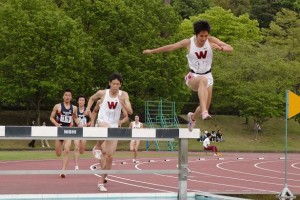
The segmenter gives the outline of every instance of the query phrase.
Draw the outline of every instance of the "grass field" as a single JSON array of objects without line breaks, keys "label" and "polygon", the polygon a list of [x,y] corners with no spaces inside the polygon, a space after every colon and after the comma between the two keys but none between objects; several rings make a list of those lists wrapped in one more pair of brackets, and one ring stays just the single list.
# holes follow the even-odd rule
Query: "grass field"
[{"label": "grass field", "polygon": [[[251,118],[249,124],[245,124],[245,119],[241,117],[218,115],[207,121],[198,120],[197,123],[196,128],[200,128],[203,132],[206,130],[210,132],[215,129],[215,125],[219,126],[222,133],[226,141],[221,143],[215,143],[221,151],[250,152],[283,152],[285,149],[285,120],[280,118],[272,119],[261,125],[262,129],[258,136],[257,141],[253,129],[254,125]],[[300,132],[300,124],[299,124],[293,120],[289,120],[288,125],[288,151],[293,152],[299,152]],[[0,111],[0,125],[26,125],[26,112]],[[11,150],[15,149],[20,150],[27,150],[31,149],[27,145],[29,141],[21,140],[0,140],[0,150]],[[202,144],[193,139],[194,140],[189,140],[189,151],[202,151]],[[119,141],[118,150],[129,150],[129,141]],[[49,115],[50,111],[44,111],[42,114],[42,121],[46,121],[49,126]],[[167,150],[166,142],[160,142],[160,150]],[[88,141],[87,145],[87,149],[91,149],[95,142],[93,141]],[[140,150],[145,150],[146,146],[145,141],[141,141]],[[41,150],[41,146],[40,141],[36,141],[36,149]],[[51,149],[53,149],[54,141],[50,141]],[[151,145],[151,150],[156,150],[155,145]],[[186,127],[186,124],[182,124],[181,127]],[[186,118],[186,116],[182,116],[182,118]]]}]

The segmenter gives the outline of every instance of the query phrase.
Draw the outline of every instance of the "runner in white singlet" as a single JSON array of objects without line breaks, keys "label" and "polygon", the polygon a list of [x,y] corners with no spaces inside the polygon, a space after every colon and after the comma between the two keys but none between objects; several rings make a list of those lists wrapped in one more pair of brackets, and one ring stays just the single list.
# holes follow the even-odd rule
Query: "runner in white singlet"
[{"label": "runner in white singlet", "polygon": [[[130,151],[133,151],[134,155],[133,163],[134,161],[134,163],[138,163],[137,158],[137,154],[140,142],[140,140],[131,140],[130,143]],[[135,117],[135,121],[134,121],[130,123],[129,127],[134,129],[137,128],[143,128],[143,123],[139,122],[139,117],[137,114]]]},{"label": "runner in white singlet", "polygon": [[212,50],[216,50],[220,51],[229,52],[233,51],[233,48],[228,44],[222,41],[215,37],[209,35],[210,31],[210,26],[208,22],[203,20],[194,22],[193,26],[195,35],[189,39],[185,39],[173,44],[168,45],[164,46],[154,49],[147,49],[142,52],[145,54],[151,54],[165,52],[170,52],[180,48],[186,48],[188,51],[187,58],[190,71],[185,77],[185,80],[188,87],[194,91],[197,91],[199,100],[200,101],[199,105],[194,112],[188,112],[188,127],[191,132],[195,125],[197,117],[201,116],[203,120],[210,119],[211,117],[208,112],[211,102],[212,92],[213,78],[211,72],[211,68],[213,56]]},{"label": "runner in white singlet", "polygon": [[[92,106],[97,99],[101,99],[101,106],[98,115],[97,126],[103,127],[107,127],[116,128],[121,127],[123,123],[129,121],[128,115],[133,113],[131,105],[129,98],[128,93],[120,90],[122,83],[122,78],[118,73],[113,73],[109,79],[109,84],[110,88],[105,90],[100,90],[90,97],[86,110],[87,114],[91,114],[90,110]],[[104,141],[98,141],[94,149],[102,149],[102,157],[100,160],[100,165],[103,170],[110,170],[112,167],[113,155],[116,150],[118,141],[116,140],[108,140]],[[98,183],[98,187],[100,191],[106,192],[108,190],[103,186],[106,181],[107,174],[102,174],[99,182]],[[121,120],[121,113],[123,117]]]}]

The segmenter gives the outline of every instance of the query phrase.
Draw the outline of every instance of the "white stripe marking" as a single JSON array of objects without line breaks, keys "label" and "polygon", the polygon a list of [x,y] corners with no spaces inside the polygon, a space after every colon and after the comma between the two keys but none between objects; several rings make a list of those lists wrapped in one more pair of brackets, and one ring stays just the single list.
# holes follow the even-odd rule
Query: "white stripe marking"
[{"label": "white stripe marking", "polygon": [[0,137],[4,137],[5,135],[5,126],[0,126]]},{"label": "white stripe marking", "polygon": [[200,137],[200,129],[193,129],[193,131],[191,132],[186,128],[180,128],[179,131],[179,138],[194,138],[196,139]]},{"label": "white stripe marking", "polygon": [[108,128],[102,127],[83,127],[83,137],[102,137],[107,138],[108,136]]},{"label": "white stripe marking", "polygon": [[156,136],[156,129],[146,129],[148,128],[141,129],[136,128],[132,129],[132,137],[135,138],[155,138]]},{"label": "white stripe marking", "polygon": [[45,137],[57,137],[57,131],[58,133],[57,127],[53,127],[41,126],[32,126],[32,131],[31,136],[36,137],[34,136]]}]

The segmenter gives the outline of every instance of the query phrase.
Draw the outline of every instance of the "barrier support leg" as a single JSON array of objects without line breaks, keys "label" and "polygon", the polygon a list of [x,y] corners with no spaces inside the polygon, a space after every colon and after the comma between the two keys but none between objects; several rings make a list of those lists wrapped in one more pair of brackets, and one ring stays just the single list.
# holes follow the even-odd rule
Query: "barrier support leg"
[{"label": "barrier support leg", "polygon": [[179,200],[183,200],[187,199],[187,187],[188,169],[188,139],[184,138],[185,139],[179,139],[178,158],[178,165],[179,169],[178,180],[178,198]]}]

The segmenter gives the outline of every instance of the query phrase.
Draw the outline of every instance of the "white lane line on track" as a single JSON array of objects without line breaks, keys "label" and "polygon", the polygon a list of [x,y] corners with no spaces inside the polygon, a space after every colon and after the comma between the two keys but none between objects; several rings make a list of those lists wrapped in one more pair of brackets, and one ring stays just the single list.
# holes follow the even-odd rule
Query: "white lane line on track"
[{"label": "white lane line on track", "polygon": [[[273,185],[281,186],[283,184],[281,183],[276,184],[278,183],[276,183],[266,182],[253,180],[240,178],[228,177],[221,175],[223,176],[217,175],[216,175],[204,173],[193,171],[193,174],[198,174],[214,177],[220,178],[229,179],[240,181],[244,181],[248,182],[259,183]],[[289,183],[289,186],[294,187],[300,188],[300,186],[291,186]]]},{"label": "white lane line on track", "polygon": [[[234,170],[229,169],[222,167],[221,166],[221,165],[234,162],[247,162],[245,161],[227,161],[229,162],[224,162],[217,164],[217,168],[221,169],[222,170],[231,172],[236,173],[249,175],[253,176],[257,176],[267,178],[273,179],[284,180],[284,177],[277,177],[267,176],[260,174],[256,174],[245,172]],[[296,181],[300,181],[299,180],[291,179],[287,179],[289,180],[298,182]]]},{"label": "white lane line on track", "polygon": [[[286,171],[281,171],[273,170],[261,167],[259,167],[259,165],[272,162],[278,162],[276,161],[268,161],[264,162],[256,163],[254,166],[259,169],[272,172],[277,173],[284,174],[285,172]],[[298,174],[295,173],[291,173],[289,172],[286,174],[300,176],[300,174],[296,173]],[[296,164],[295,162],[294,164]]]},{"label": "white lane line on track", "polygon": [[[110,178],[107,180],[110,181],[120,183],[126,185],[142,188],[149,189],[162,192],[173,192],[175,191],[171,191],[159,189],[150,187],[144,186],[139,185],[131,184],[127,182],[118,181]],[[125,180],[128,181],[137,182],[147,184],[163,187],[167,187],[166,186],[157,184],[151,184],[146,182],[136,181],[132,179],[128,179],[112,175],[109,175],[109,177],[112,177]],[[91,168],[89,169],[94,170],[93,167],[99,164],[94,164],[89,167]],[[97,174],[93,174],[96,175],[94,176],[101,177],[101,176]],[[177,188],[176,186],[176,188],[174,187],[176,190]]]},{"label": "white lane line on track", "polygon": [[296,169],[300,169],[300,168],[295,166],[295,165],[300,164],[300,162],[296,163],[295,163],[291,165],[292,167]]},{"label": "white lane line on track", "polygon": [[[237,188],[239,189],[235,191],[240,191],[240,189],[255,191],[265,192],[278,193],[278,191],[274,191],[270,190],[261,189],[246,187],[239,186],[227,184],[218,183],[214,182],[202,181],[198,180],[188,179],[188,181],[199,183],[203,183],[212,185],[223,186]],[[165,177],[174,178],[172,179],[176,179],[179,177],[175,177],[168,175],[157,174],[157,175]],[[188,189],[190,191],[198,191],[200,190],[196,190]]]},{"label": "white lane line on track", "polygon": [[[210,174],[194,171],[193,170],[193,174],[199,174],[209,176],[220,178],[224,178],[228,179],[239,180],[244,181],[255,182],[267,184],[272,185],[282,185],[282,183],[278,184],[269,182],[256,181],[256,180],[245,179],[230,177],[223,176],[223,175],[221,176]],[[291,179],[287,179],[289,180],[297,182],[299,182],[300,180]],[[294,187],[299,188],[300,186],[289,185],[292,187]],[[197,159],[196,161],[192,161],[194,162],[198,162]],[[297,164],[299,163],[294,163]],[[271,162],[270,160],[269,162]]]},{"label": "white lane line on track", "polygon": [[[276,193],[279,191],[274,191],[261,189],[246,187],[239,186],[227,184],[218,183],[205,181],[194,180],[189,178],[188,181],[200,183],[204,183],[209,184],[221,186],[232,187],[240,189],[255,191],[266,192],[271,192]],[[156,174],[154,175],[160,176],[176,179],[178,179],[178,177],[167,175],[160,174]],[[138,167],[138,165],[135,165],[136,169],[141,170],[143,170]],[[200,191],[198,190],[188,189],[188,191]],[[238,191],[240,191],[239,189]],[[194,174],[194,171],[193,172]]]}]

